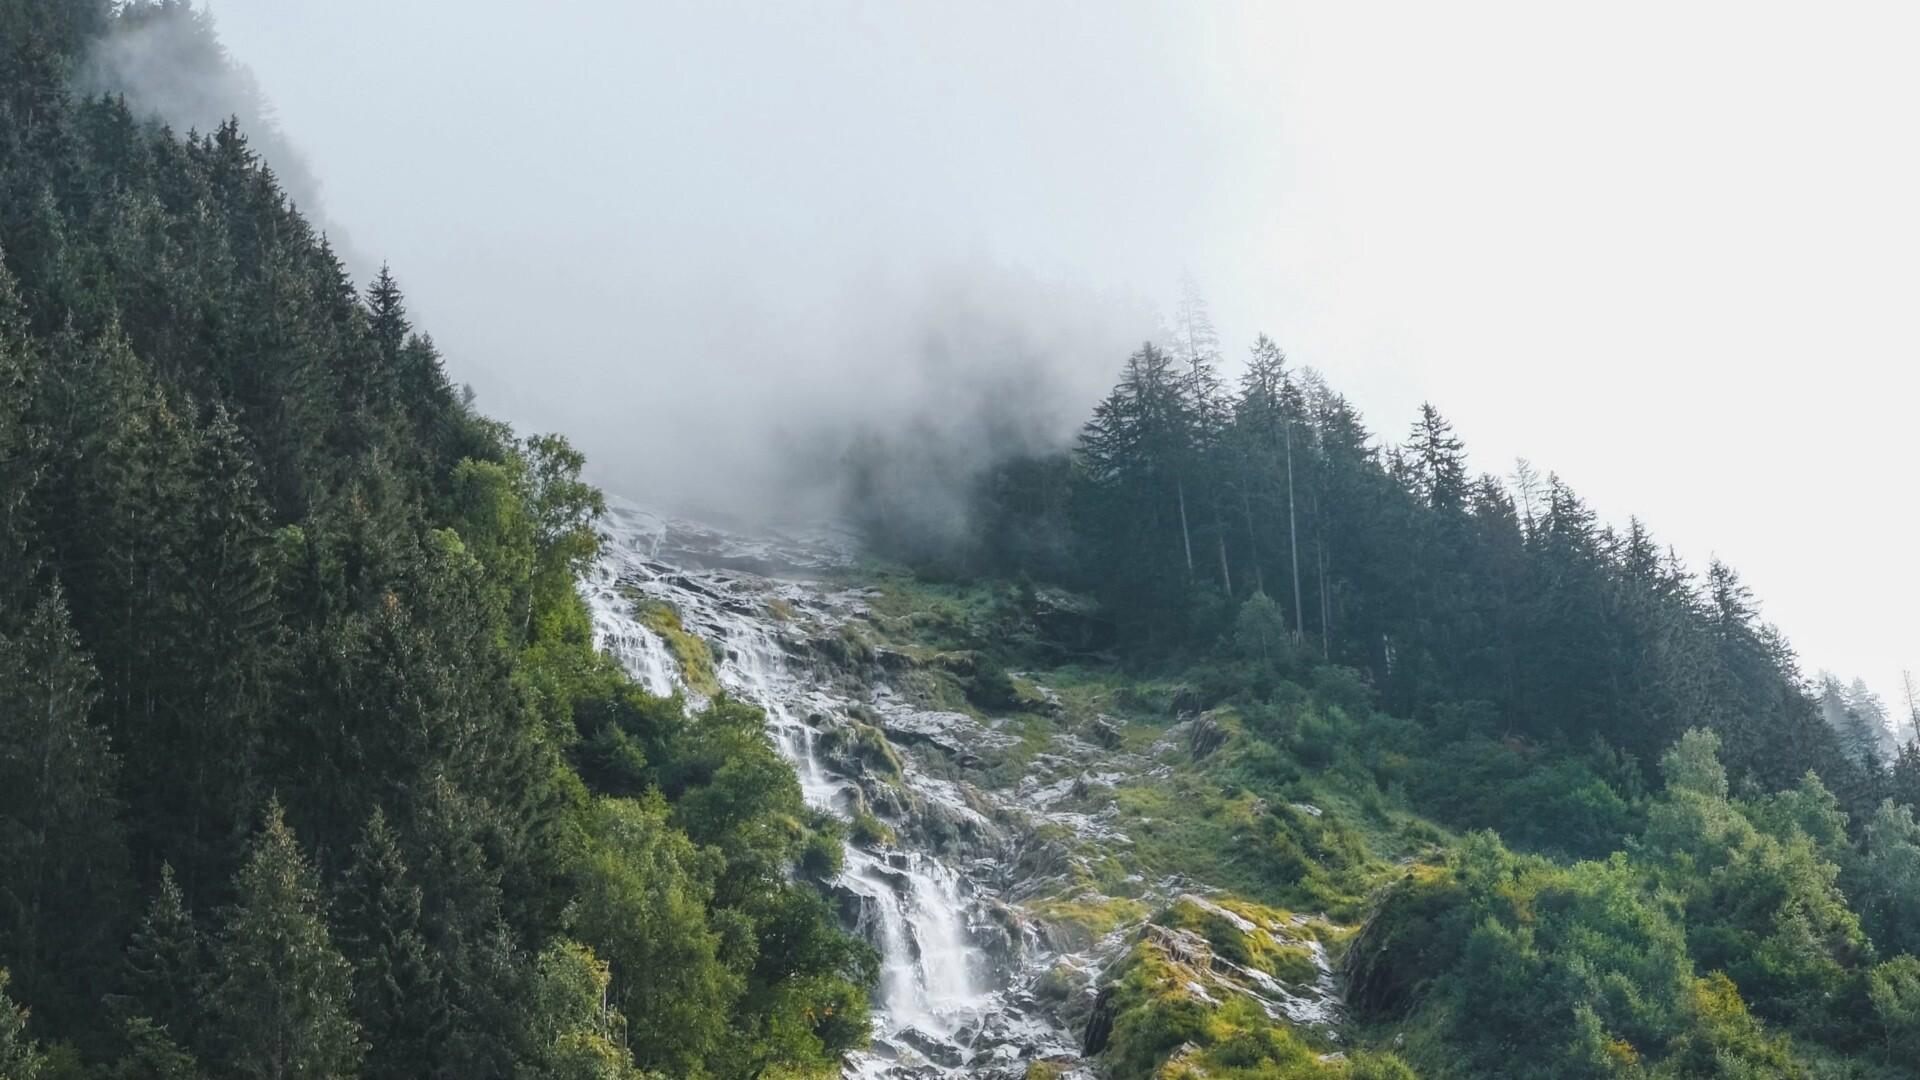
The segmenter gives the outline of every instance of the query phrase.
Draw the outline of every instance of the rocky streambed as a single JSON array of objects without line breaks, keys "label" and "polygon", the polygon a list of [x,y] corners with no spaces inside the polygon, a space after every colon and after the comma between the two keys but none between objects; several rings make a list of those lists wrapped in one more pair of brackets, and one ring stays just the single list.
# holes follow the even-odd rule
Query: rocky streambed
[{"label": "rocky streambed", "polygon": [[1332,1036],[1341,1021],[1338,987],[1322,941],[1329,929],[1312,919],[1215,902],[1205,882],[1128,878],[1108,896],[1113,858],[1131,845],[1127,815],[1099,792],[1165,774],[1169,758],[1208,752],[1219,736],[1204,715],[1176,724],[1150,745],[1129,749],[1118,724],[1105,716],[1070,725],[1049,688],[1023,679],[1027,699],[1004,712],[939,700],[940,679],[968,661],[890,645],[876,632],[871,590],[849,584],[850,538],[825,530],[745,536],[615,502],[603,522],[604,555],[584,586],[598,643],[655,693],[681,692],[697,699],[722,691],[763,707],[770,735],[793,764],[808,802],[852,823],[843,869],[827,886],[846,925],[873,944],[883,957],[872,1049],[849,1062],[847,1075],[865,1077],[1092,1077],[1128,988],[1155,979],[1156,992],[1211,1003],[1239,997],[1275,1020]]}]

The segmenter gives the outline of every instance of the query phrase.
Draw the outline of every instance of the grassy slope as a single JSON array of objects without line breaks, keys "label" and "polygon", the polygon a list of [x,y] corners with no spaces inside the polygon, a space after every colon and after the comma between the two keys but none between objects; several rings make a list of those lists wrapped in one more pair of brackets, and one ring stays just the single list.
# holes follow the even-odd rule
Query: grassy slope
[{"label": "grassy slope", "polygon": [[[1398,1062],[1361,1051],[1373,1035],[1344,1025],[1331,1032],[1276,1023],[1244,998],[1191,993],[1197,972],[1146,941],[1146,931],[1189,930],[1204,938],[1211,954],[1299,985],[1312,979],[1303,939],[1318,939],[1334,961],[1370,909],[1370,896],[1413,864],[1438,860],[1454,835],[1410,810],[1399,774],[1408,770],[1407,726],[1373,712],[1363,688],[1340,671],[1274,685],[1259,701],[1198,689],[1194,672],[1127,672],[1107,656],[1064,656],[1035,638],[1014,589],[1004,583],[936,584],[885,567],[867,566],[845,583],[872,589],[871,642],[915,656],[924,675],[914,689],[931,705],[967,711],[1021,738],[966,769],[966,780],[987,788],[1010,788],[1060,734],[1104,741],[1112,755],[1148,764],[1110,786],[1094,784],[1055,807],[1101,817],[1127,836],[1127,844],[1083,840],[1064,827],[1046,827],[1075,857],[1055,885],[1023,905],[1063,940],[1091,941],[1119,930],[1136,938],[1107,973],[1118,1019],[1103,1060],[1117,1076],[1402,1076]],[[1253,918],[1251,933],[1168,897],[1185,890],[1206,893],[1213,902]],[[1203,710],[1219,734],[1217,746],[1194,745],[1186,719]],[[993,686],[1000,669],[1018,672]]]}]

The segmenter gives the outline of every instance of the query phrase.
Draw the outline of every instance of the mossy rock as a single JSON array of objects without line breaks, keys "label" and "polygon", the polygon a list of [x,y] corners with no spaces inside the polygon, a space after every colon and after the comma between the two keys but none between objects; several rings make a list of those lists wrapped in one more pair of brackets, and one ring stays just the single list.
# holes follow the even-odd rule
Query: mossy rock
[{"label": "mossy rock", "polygon": [[1083,948],[1123,925],[1144,919],[1148,910],[1146,905],[1135,899],[1083,894],[1076,896],[1030,902],[1027,906],[1030,913],[1043,922],[1062,943],[1074,948]]},{"label": "mossy rock", "polygon": [[851,625],[842,625],[833,632],[815,639],[814,644],[816,650],[831,661],[848,668],[863,668],[875,663],[877,655],[874,645],[861,631]]},{"label": "mossy rock", "polygon": [[1238,900],[1212,901],[1183,895],[1157,921],[1171,927],[1193,931],[1206,939],[1218,956],[1242,966],[1255,969],[1288,984],[1309,985],[1320,975],[1310,946],[1293,939],[1289,931],[1293,920],[1288,913]]},{"label": "mossy rock", "polygon": [[870,773],[890,782],[899,782],[903,774],[903,765],[891,744],[877,726],[849,716],[846,724],[828,729],[821,734],[821,744],[829,753],[843,756],[864,765]]},{"label": "mossy rock", "polygon": [[718,696],[722,688],[718,680],[714,656],[706,641],[685,629],[676,610],[664,602],[653,600],[642,604],[636,613],[640,622],[663,640],[673,655],[687,686],[695,692],[707,697]]},{"label": "mossy rock", "polygon": [[869,848],[895,844],[897,838],[894,830],[865,807],[860,807],[854,813],[848,825],[848,839],[858,846]]},{"label": "mossy rock", "polygon": [[1283,1077],[1307,1080],[1344,1080],[1350,1075],[1346,1061],[1327,1053],[1332,1048],[1320,1034],[1274,1019],[1252,998],[1230,993],[1206,980],[1206,973],[1169,956],[1145,938],[1118,965],[1096,1011],[1104,1029],[1095,1049],[1114,1080],[1142,1080],[1172,1077]]},{"label": "mossy rock", "polygon": [[1058,1003],[1067,1001],[1086,985],[1087,977],[1085,973],[1065,963],[1057,963],[1035,981],[1032,991],[1039,999]]}]

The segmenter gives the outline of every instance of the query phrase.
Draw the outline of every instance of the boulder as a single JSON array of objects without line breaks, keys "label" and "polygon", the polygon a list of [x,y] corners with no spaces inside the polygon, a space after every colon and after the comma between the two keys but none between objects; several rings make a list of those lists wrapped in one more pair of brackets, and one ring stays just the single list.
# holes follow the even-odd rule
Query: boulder
[{"label": "boulder", "polygon": [[1188,750],[1196,761],[1211,755],[1223,745],[1227,736],[1225,729],[1220,725],[1212,712],[1202,714],[1195,719],[1187,732]]}]

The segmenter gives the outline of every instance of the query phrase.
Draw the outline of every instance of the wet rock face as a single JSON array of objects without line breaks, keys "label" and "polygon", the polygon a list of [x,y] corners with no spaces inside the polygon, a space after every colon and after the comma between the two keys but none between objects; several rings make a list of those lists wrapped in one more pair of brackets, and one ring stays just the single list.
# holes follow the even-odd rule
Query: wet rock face
[{"label": "wet rock face", "polygon": [[[959,1077],[1093,1079],[1092,1057],[1109,1047],[1123,1003],[1113,984],[1144,952],[1178,977],[1168,992],[1210,1003],[1245,997],[1277,1021],[1331,1029],[1341,1010],[1324,949],[1304,919],[1211,898],[1193,881],[1113,873],[1132,845],[1113,788],[1164,775],[1183,754],[1197,760],[1219,752],[1229,733],[1190,687],[1175,690],[1169,708],[1178,717],[1149,748],[1129,750],[1126,726],[1106,714],[1076,717],[1055,691],[999,669],[977,654],[888,647],[868,591],[836,587],[819,576],[851,556],[825,537],[748,541],[619,505],[608,515],[604,558],[582,588],[594,615],[595,640],[656,693],[690,692],[671,649],[634,615],[637,603],[667,605],[684,629],[709,644],[721,689],[765,708],[768,734],[792,763],[809,804],[847,818],[851,837],[840,873],[823,887],[843,924],[882,955],[872,1049],[847,1061],[848,1077],[941,1080]],[[1018,711],[981,704],[1018,697]],[[1054,618],[1079,620],[1062,599]]]},{"label": "wet rock face", "polygon": [[[968,714],[925,707],[893,688],[917,677],[914,657],[876,645],[862,628],[866,596],[821,583],[819,573],[845,562],[853,550],[829,536],[784,535],[760,542],[656,516],[619,503],[604,521],[605,555],[582,589],[594,616],[596,641],[655,693],[692,692],[667,643],[635,617],[638,604],[663,604],[713,651],[720,687],[767,710],[768,733],[792,762],[810,804],[852,818],[867,814],[880,825],[861,829],[826,891],[844,925],[873,944],[882,956],[873,1049],[848,1061],[847,1075],[873,1078],[1024,1077],[1035,1060],[1062,1063],[1053,1076],[1082,1076],[1075,1039],[1032,987],[1056,962],[1041,932],[1008,898],[1021,882],[1015,854],[1031,834],[1031,824],[1014,805],[953,778],[1019,740]],[[1010,694],[1011,677],[977,657],[950,657],[976,695]],[[1035,872],[1061,872],[1058,861],[1041,861]]]},{"label": "wet rock face", "polygon": [[1018,738],[999,732],[963,713],[917,709],[904,705],[881,713],[881,725],[889,739],[898,745],[929,745],[946,752],[965,766],[967,757],[976,760],[981,750],[1002,749],[1018,743]]},{"label": "wet rock face", "polygon": [[1199,691],[1194,687],[1182,685],[1174,689],[1169,702],[1169,711],[1175,718],[1182,718],[1200,711],[1206,706]]},{"label": "wet rock face", "polygon": [[1094,718],[1087,731],[1088,738],[1098,745],[1107,749],[1117,749],[1123,744],[1124,738],[1119,722],[1103,714]]},{"label": "wet rock face", "polygon": [[1099,991],[1086,1025],[1082,1041],[1081,1053],[1087,1057],[1093,1057],[1101,1053],[1108,1045],[1117,1013],[1113,987],[1109,986]]},{"label": "wet rock face", "polygon": [[1227,734],[1212,713],[1205,713],[1195,718],[1188,730],[1187,736],[1189,752],[1195,760],[1203,759],[1211,755],[1224,744]]}]

